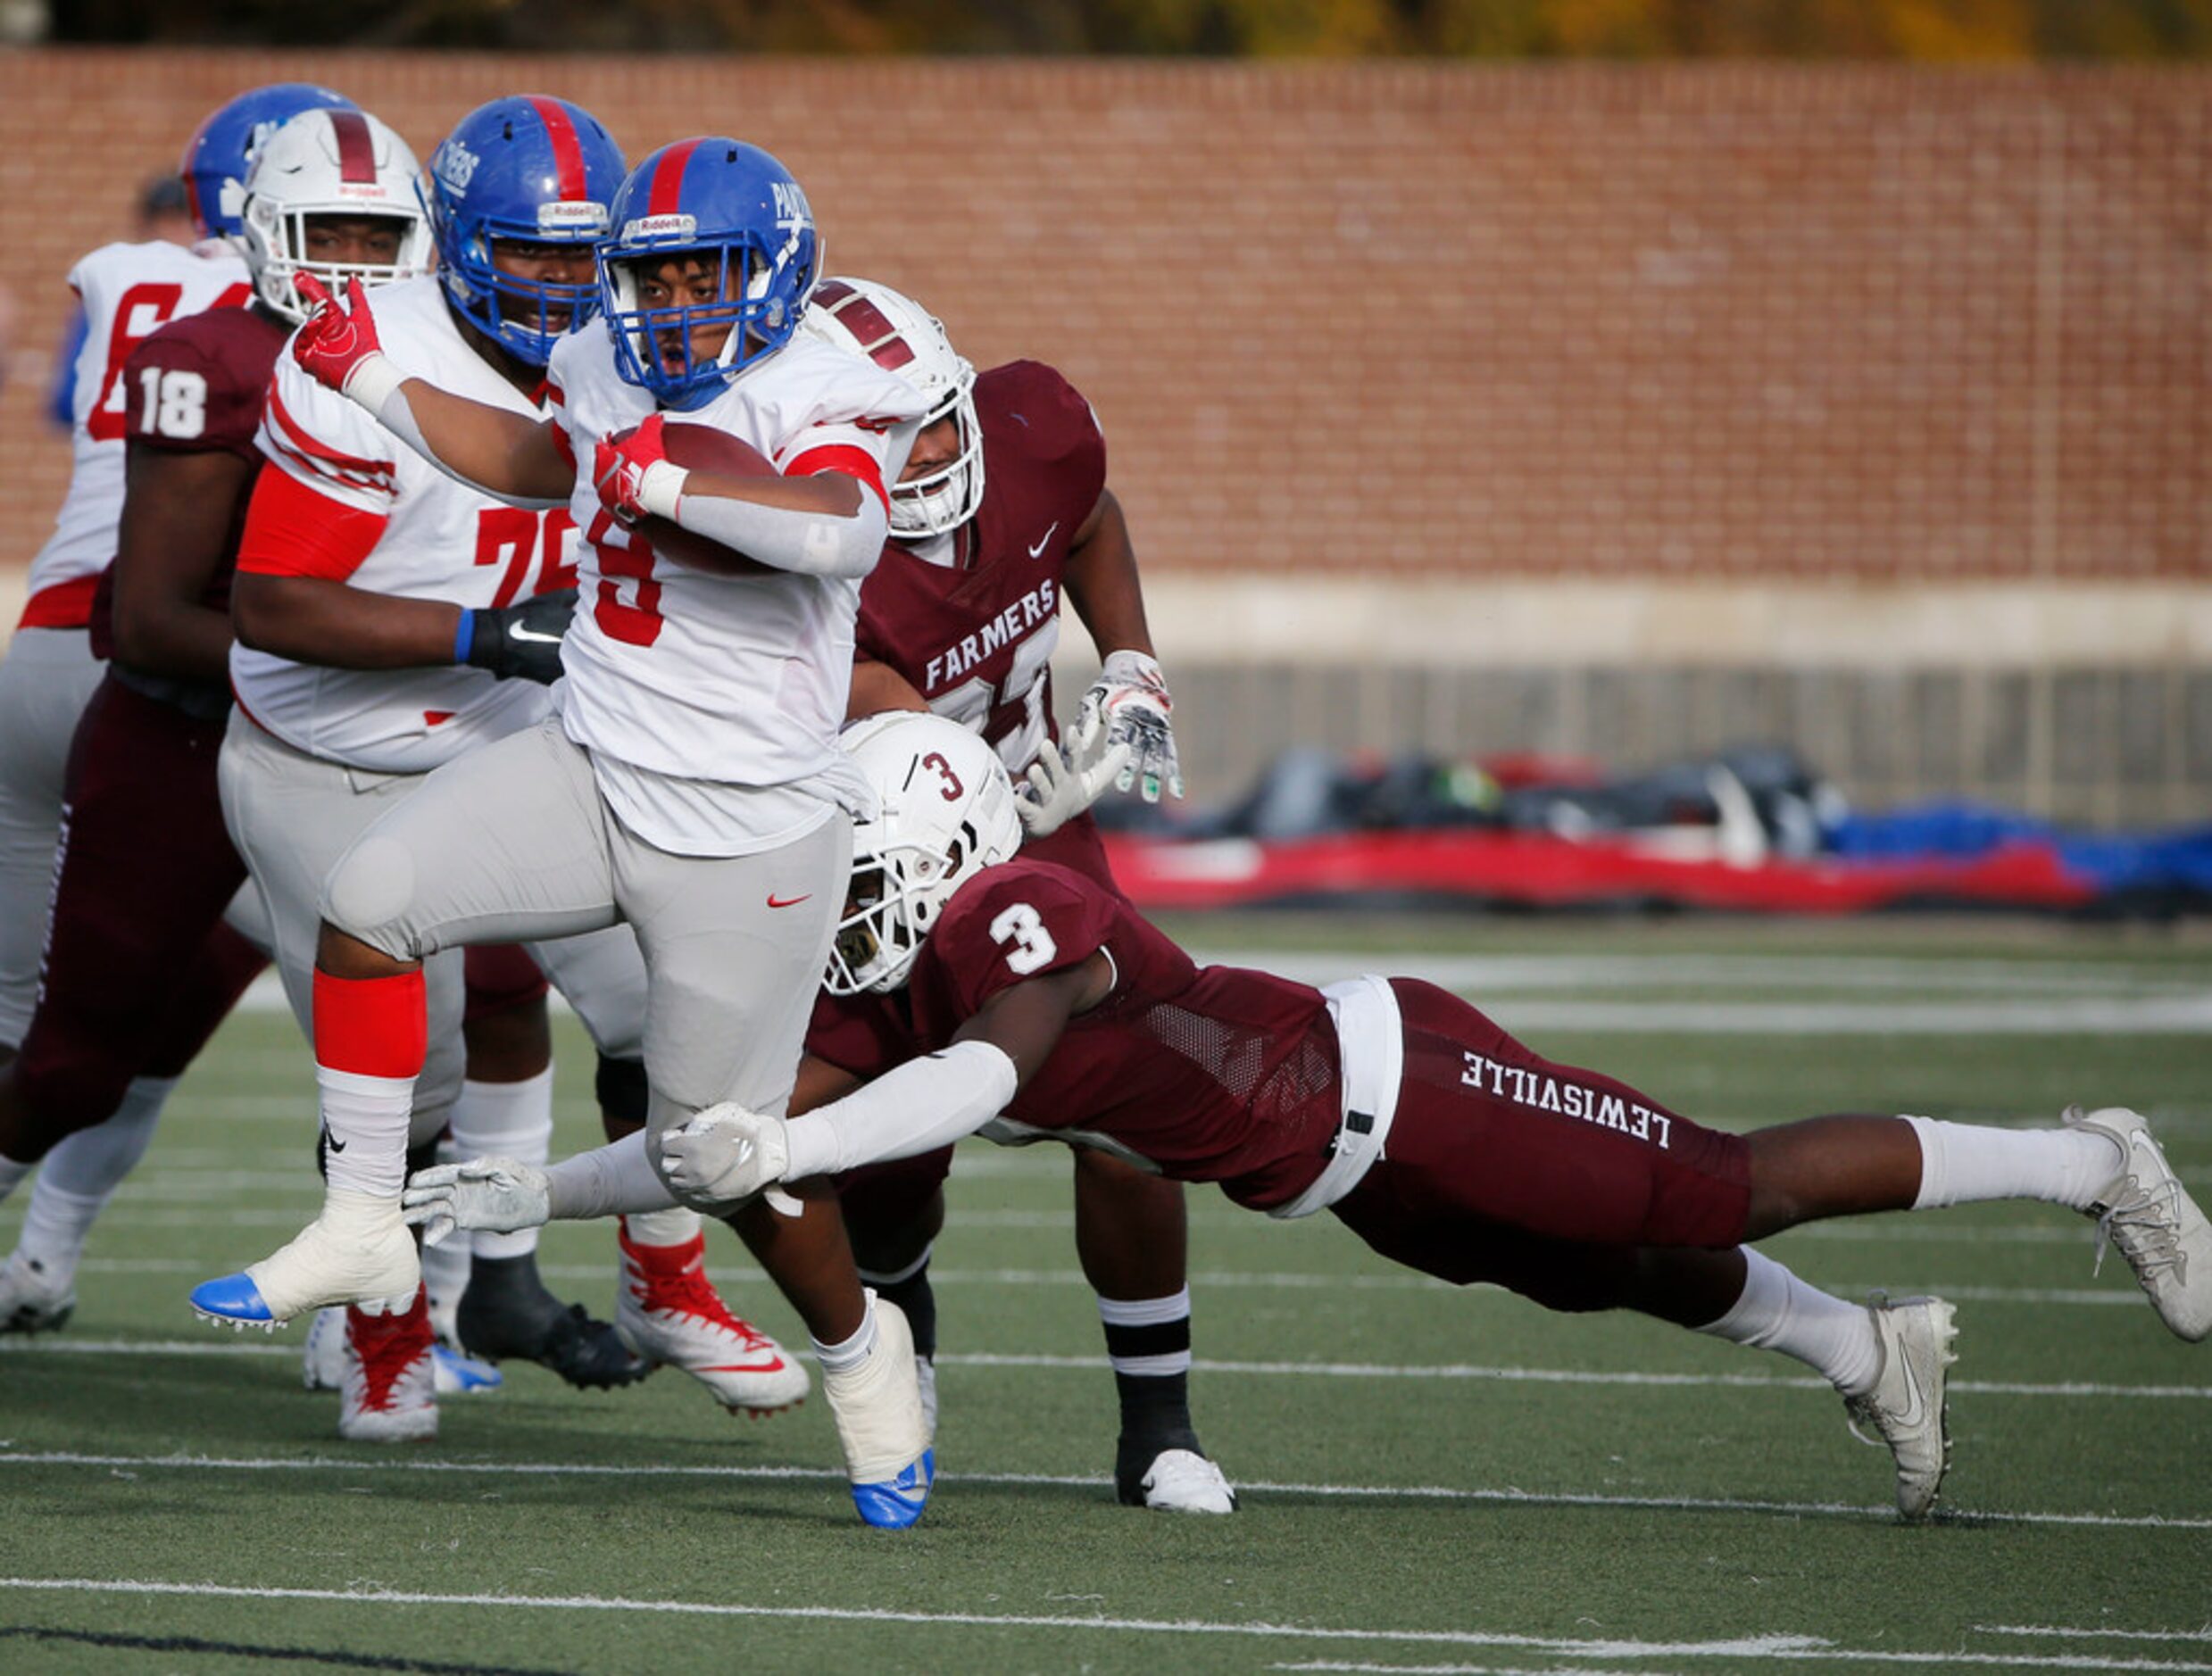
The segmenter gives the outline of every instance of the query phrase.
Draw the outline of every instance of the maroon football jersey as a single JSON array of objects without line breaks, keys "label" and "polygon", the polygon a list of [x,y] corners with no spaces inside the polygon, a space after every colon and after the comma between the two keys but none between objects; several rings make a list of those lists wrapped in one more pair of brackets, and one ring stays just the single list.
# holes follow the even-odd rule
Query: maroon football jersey
[{"label": "maroon football jersey", "polygon": [[1018,776],[1055,734],[1048,661],[1057,643],[1062,575],[1073,535],[1089,518],[1106,484],[1104,443],[1088,403],[1054,369],[1025,360],[980,375],[973,391],[982,437],[986,490],[977,515],[953,535],[958,565],[935,566],[893,541],[862,586],[856,643],[861,655],[883,662],[905,678],[935,710],[979,733]]},{"label": "maroon football jersey", "polygon": [[1115,964],[1116,986],[1101,1005],[1072,1019],[1054,1050],[1006,1108],[1006,1117],[1080,1143],[1084,1134],[1101,1137],[1179,1180],[1216,1181],[1237,1202],[1262,1210],[1292,1200],[1320,1174],[1340,1120],[1338,1041],[1323,997],[1315,989],[1261,972],[1222,967],[1201,967],[1120,897],[1082,875],[1049,863],[1018,858],[971,877],[947,904],[915,964],[909,985],[918,1048],[940,1049],[994,994],[1026,979],[1077,965],[1102,948]]},{"label": "maroon football jersey", "polygon": [[[121,382],[127,395],[124,434],[129,449],[170,452],[229,452],[248,461],[257,474],[262,459],[254,441],[277,355],[288,337],[289,327],[255,308],[215,309],[170,323],[139,344],[126,364]],[[251,477],[231,509],[223,562],[202,595],[202,604],[227,611],[233,561],[253,494]],[[112,655],[112,568],[96,592],[89,626],[93,649],[102,658]]]}]

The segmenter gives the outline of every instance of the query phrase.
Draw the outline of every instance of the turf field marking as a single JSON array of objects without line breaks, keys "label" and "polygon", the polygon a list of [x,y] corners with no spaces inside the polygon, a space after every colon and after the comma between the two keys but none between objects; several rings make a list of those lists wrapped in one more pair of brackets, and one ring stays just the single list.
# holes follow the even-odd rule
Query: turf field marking
[{"label": "turf field marking", "polygon": [[[2201,1672],[2212,1671],[2212,1664],[2136,1658],[2110,1658],[1956,1652],[1879,1651],[1845,1648],[1828,1644],[1764,1647],[1737,1654],[1718,1644],[1652,1647],[1648,1654],[1625,1654],[1621,1656],[1646,1656],[1656,1654],[1691,1657],[1746,1658],[1792,1662],[1848,1662],[1859,1664],[2143,1672]],[[1363,1676],[1596,1676],[1559,1667],[1509,1671],[1499,1667],[1460,1664],[1409,1664],[1338,1661],[1304,1661],[1275,1663],[1268,1668],[1283,1672],[1357,1672]],[[1559,1650],[1590,1656],[1616,1656],[1606,1649],[1568,1646]],[[1605,1676],[1626,1676],[1609,1670]]]},{"label": "turf field marking", "polygon": [[2084,1628],[2057,1626],[1974,1625],[1975,1633],[2021,1637],[2141,1640],[2147,1641],[2212,1643],[2212,1626],[2191,1630],[2130,1630],[2102,1627]]},{"label": "turf field marking", "polygon": [[1367,959],[1385,959],[1392,973],[1454,988],[1509,995],[1562,990],[1678,991],[1690,987],[1737,988],[1754,993],[1792,986],[1817,991],[1871,991],[2042,996],[2202,995],[2201,974],[2182,967],[2090,967],[2062,959],[1961,959],[1804,955],[1468,955],[1344,950],[1218,950],[1207,947],[1193,955],[1207,963],[1253,967],[1308,982],[1343,977]]},{"label": "turf field marking", "polygon": [[[1207,1375],[1413,1380],[1684,1389],[1715,1388],[1830,1392],[1833,1387],[1819,1378],[1682,1373],[1533,1368],[1499,1365],[1229,1361],[1199,1357],[1193,1370]],[[226,1355],[245,1357],[297,1357],[302,1340],[212,1333],[206,1340],[132,1340],[0,1336],[0,1357],[72,1355],[114,1356]],[[2123,1385],[2084,1381],[2036,1382],[1951,1380],[1947,1389],[1953,1393],[2050,1398],[2212,1399],[2212,1385]],[[1098,1373],[1103,1357],[947,1351],[933,1358],[938,1366]]]},{"label": "turf field marking", "polygon": [[[1459,1288],[1417,1274],[1347,1275],[1285,1272],[1197,1271],[1189,1275],[1192,1285],[1204,1290],[1258,1290],[1500,1294],[1493,1288]],[[2127,1287],[2039,1289],[1973,1286],[1937,1282],[1926,1287],[1951,1301],[2049,1307],[2144,1307],[2141,1292]],[[950,1268],[932,1266],[932,1280],[948,1285],[1062,1286],[1089,1290],[1089,1282],[1079,1271]],[[198,1274],[209,1261],[181,1258],[87,1258],[79,1266],[80,1274]],[[540,1274],[550,1282],[583,1282],[609,1279],[613,1272],[611,1265],[541,1265]],[[1884,1282],[1816,1282],[1825,1291],[1857,1302],[1872,1291],[1898,1289]],[[726,1283],[758,1283],[768,1278],[758,1269],[735,1265],[716,1271]]]},{"label": "turf field marking", "polygon": [[[1661,1657],[1812,1660],[1908,1664],[1969,1664],[1997,1666],[2208,1672],[2212,1664],[2063,1658],[1999,1654],[1867,1652],[1806,1635],[1774,1634],[1709,1641],[1660,1642],[1543,1637],[1503,1632],[1337,1628],[1266,1623],[914,1611],[862,1607],[793,1606],[586,1596],[531,1597],[378,1589],[344,1590],[102,1579],[0,1578],[0,1588],[35,1592],[123,1594],[241,1599],[497,1608],[528,1611],[595,1612],[827,1622],[901,1623],[919,1626],[1104,1631],[1114,1633],[1500,1647],[1609,1660]],[[1366,1666],[1305,1665],[1281,1668],[1389,1668]]]},{"label": "turf field marking", "polygon": [[[0,1449],[0,1466],[79,1466],[131,1473],[162,1470],[225,1473],[336,1473],[545,1478],[665,1478],[836,1484],[847,1481],[837,1470],[789,1465],[628,1464],[556,1462],[478,1462],[412,1458],[146,1456]],[[1432,1502],[1673,1512],[1771,1514],[1794,1518],[1817,1517],[1889,1524],[1898,1521],[1892,1505],[1531,1491],[1512,1488],[1326,1484],[1239,1480],[1238,1494],[1323,1499]],[[1964,1512],[1938,1514],[1937,1524],[2212,1531],[2212,1515],[2118,1514],[2065,1512]],[[1102,1475],[961,1472],[940,1474],[943,1484],[1106,1490],[1112,1481]]]}]

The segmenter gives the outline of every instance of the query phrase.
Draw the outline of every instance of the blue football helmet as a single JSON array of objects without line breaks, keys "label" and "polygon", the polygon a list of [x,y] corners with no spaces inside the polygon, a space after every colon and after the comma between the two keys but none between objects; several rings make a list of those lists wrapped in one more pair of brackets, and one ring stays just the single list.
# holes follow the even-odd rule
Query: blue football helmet
[{"label": "blue football helmet", "polygon": [[354,102],[327,87],[306,83],[279,83],[259,87],[237,95],[208,116],[187,145],[179,168],[192,215],[202,237],[237,237],[243,234],[244,183],[252,160],[263,140],[291,118],[312,109],[357,111]]},{"label": "blue football helmet", "polygon": [[[757,147],[721,136],[684,140],[654,152],[626,178],[611,208],[611,234],[597,251],[600,287],[621,378],[651,391],[663,406],[689,411],[706,404],[743,371],[781,349],[792,336],[820,270],[820,245],[805,194],[781,162]],[[716,302],[646,307],[640,301],[640,278],[672,257],[696,255],[720,275]],[[694,334],[719,327],[727,333],[718,348],[695,350]]]},{"label": "blue football helmet", "polygon": [[[571,103],[545,95],[513,95],[485,104],[461,120],[430,160],[424,201],[434,228],[447,295],[456,311],[519,359],[533,365],[545,365],[557,339],[591,317],[598,304],[598,286],[530,280],[496,270],[493,241],[578,246],[588,251],[608,230],[608,209],[628,170],[622,153],[597,119]],[[520,318],[510,318],[502,304],[507,297],[523,300]]]}]

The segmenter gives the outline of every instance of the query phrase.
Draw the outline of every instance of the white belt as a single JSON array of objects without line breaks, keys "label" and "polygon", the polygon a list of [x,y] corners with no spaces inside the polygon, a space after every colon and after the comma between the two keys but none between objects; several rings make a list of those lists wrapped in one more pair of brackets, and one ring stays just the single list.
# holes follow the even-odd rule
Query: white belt
[{"label": "white belt", "polygon": [[1402,1068],[1403,1040],[1396,998],[1386,979],[1368,975],[1328,986],[1323,991],[1339,1041],[1342,1114],[1328,1160],[1320,1175],[1297,1199],[1268,1211],[1268,1216],[1285,1220],[1309,1216],[1335,1203],[1350,1192],[1383,1153],[1393,1117]]}]

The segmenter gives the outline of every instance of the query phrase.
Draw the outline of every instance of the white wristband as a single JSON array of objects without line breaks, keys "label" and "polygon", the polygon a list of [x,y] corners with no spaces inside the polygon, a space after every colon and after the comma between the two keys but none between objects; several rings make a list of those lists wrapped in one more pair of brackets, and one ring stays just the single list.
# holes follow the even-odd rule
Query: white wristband
[{"label": "white wristband", "polygon": [[658,460],[648,465],[640,476],[637,498],[645,513],[677,521],[680,499],[689,474],[687,469],[665,460]]},{"label": "white wristband", "polygon": [[341,394],[380,419],[385,404],[407,379],[387,355],[379,351],[365,356],[347,373]]}]

